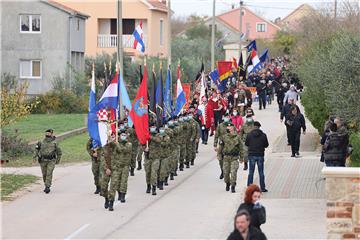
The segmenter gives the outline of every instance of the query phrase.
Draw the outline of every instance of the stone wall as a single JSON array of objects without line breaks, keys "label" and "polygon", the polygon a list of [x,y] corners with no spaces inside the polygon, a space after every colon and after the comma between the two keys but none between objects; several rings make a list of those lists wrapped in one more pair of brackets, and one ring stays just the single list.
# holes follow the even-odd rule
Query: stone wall
[{"label": "stone wall", "polygon": [[326,180],[325,187],[326,185],[327,211],[326,215],[327,217],[327,239],[360,239],[360,168],[330,167],[323,167],[322,173]]}]

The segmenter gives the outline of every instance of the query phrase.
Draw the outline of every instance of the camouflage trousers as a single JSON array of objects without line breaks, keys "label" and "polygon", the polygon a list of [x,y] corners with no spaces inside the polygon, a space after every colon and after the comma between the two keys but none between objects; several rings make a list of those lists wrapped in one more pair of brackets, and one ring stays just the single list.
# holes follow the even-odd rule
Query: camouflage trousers
[{"label": "camouflage trousers", "polygon": [[160,160],[159,175],[158,174],[159,181],[164,181],[165,179],[169,174],[170,161],[171,157],[166,157],[168,158],[163,158]]},{"label": "camouflage trousers", "polygon": [[131,160],[130,167],[132,168],[136,168],[136,163],[138,151],[138,145],[133,145],[132,149]]},{"label": "camouflage trousers", "polygon": [[221,145],[218,146],[217,156],[219,163],[220,169],[223,169],[223,152],[222,154],[223,146]]},{"label": "camouflage trousers", "polygon": [[100,187],[100,161],[98,160],[93,159],[92,162],[92,171],[94,178],[94,183],[96,187]]},{"label": "camouflage trousers", "polygon": [[188,143],[187,141],[186,148],[186,162],[189,162],[195,159],[196,155],[196,142],[194,141],[189,141]]},{"label": "camouflage trousers", "polygon": [[244,155],[244,159],[243,157],[244,161],[242,162],[247,163],[248,161],[248,147],[244,145],[243,147]]},{"label": "camouflage trousers", "polygon": [[179,145],[175,147],[175,149],[172,153],[172,155],[170,161],[170,173],[175,173],[177,170],[180,157],[180,147],[181,149],[180,145]]},{"label": "camouflage trousers", "polygon": [[142,162],[144,150],[144,146],[139,145],[138,149],[137,150],[137,159],[135,159],[139,162]]},{"label": "camouflage trousers", "polygon": [[105,168],[101,174],[100,182],[101,188],[101,190],[100,195],[106,198],[108,198],[108,191],[109,185],[111,178],[111,176],[108,176],[105,171]]},{"label": "camouflage trousers", "polygon": [[158,173],[160,165],[160,160],[158,159],[153,159],[145,158],[145,162],[144,164],[146,179],[146,183],[157,187]]},{"label": "camouflage trousers", "polygon": [[224,155],[223,165],[223,169],[224,179],[225,183],[229,183],[232,185],[236,185],[237,175],[237,173],[239,166],[238,156],[230,156]]},{"label": "camouflage trousers", "polygon": [[180,156],[179,163],[182,164],[184,163],[184,159],[186,158],[187,152],[186,144],[180,144]]},{"label": "camouflage trousers", "polygon": [[112,201],[115,199],[116,191],[118,191],[122,193],[126,193],[127,192],[127,188],[129,172],[129,166],[121,166],[123,167],[118,167],[118,168],[112,171],[111,178],[110,189],[108,195],[108,199]]},{"label": "camouflage trousers", "polygon": [[40,163],[40,165],[42,173],[43,179],[46,188],[47,187],[51,187],[52,181],[53,173],[55,166],[55,159],[53,160],[42,160]]}]

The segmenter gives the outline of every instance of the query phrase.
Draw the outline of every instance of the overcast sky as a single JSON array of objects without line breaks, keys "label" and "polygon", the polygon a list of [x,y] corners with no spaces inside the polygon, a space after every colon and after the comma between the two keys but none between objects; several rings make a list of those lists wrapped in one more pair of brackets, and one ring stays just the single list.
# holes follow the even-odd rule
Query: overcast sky
[{"label": "overcast sky", "polygon": [[[335,2],[333,0],[269,0],[267,1],[263,0],[245,0],[243,5],[247,6],[256,13],[260,13],[268,19],[273,20],[278,17],[282,18],[289,14],[293,10],[297,8],[300,4],[306,3],[316,8]],[[187,16],[192,14],[212,16],[212,10],[213,0],[171,0],[171,9],[175,12],[175,16]],[[235,8],[239,6],[239,0],[216,0],[216,15],[231,10],[232,4],[235,4]]]}]

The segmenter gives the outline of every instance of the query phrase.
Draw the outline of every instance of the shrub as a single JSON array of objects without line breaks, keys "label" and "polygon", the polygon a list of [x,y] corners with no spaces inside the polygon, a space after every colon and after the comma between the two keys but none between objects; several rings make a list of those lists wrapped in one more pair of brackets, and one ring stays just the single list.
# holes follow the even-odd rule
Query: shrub
[{"label": "shrub", "polygon": [[1,149],[2,157],[1,155],[2,160],[12,160],[21,156],[23,156],[32,152],[32,148],[30,147],[26,141],[20,138],[17,130],[15,130],[15,132],[11,134],[5,134],[4,131],[1,137]]},{"label": "shrub", "polygon": [[360,167],[360,133],[352,133],[350,137],[350,143],[351,143],[353,147],[353,151],[350,157],[351,159],[351,166],[354,167]]}]

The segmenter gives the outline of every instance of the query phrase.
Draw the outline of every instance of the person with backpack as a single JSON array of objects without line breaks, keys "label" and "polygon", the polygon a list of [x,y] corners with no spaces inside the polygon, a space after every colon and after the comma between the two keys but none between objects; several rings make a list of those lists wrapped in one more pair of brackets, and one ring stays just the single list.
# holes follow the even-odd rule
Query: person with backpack
[{"label": "person with backpack", "polygon": [[55,140],[57,138],[53,134],[53,129],[48,129],[45,133],[45,138],[37,143],[35,147],[35,151],[34,162],[37,159],[40,165],[45,186],[44,192],[47,194],[50,193],[50,188],[52,184],[53,170],[54,172],[55,165],[59,163],[62,155],[62,151]]}]

